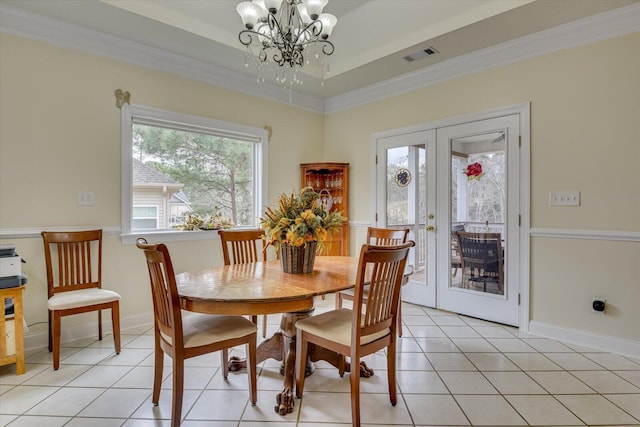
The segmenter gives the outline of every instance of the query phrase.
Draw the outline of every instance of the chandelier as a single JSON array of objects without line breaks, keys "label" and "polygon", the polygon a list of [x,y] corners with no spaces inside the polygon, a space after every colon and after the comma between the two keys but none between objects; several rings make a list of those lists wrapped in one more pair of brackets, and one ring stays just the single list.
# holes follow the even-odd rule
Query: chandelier
[{"label": "chandelier", "polygon": [[276,81],[283,86],[291,88],[294,83],[303,84],[299,73],[303,66],[315,67],[323,82],[329,68],[325,58],[334,52],[334,46],[328,39],[337,21],[336,16],[321,12],[329,0],[255,0],[238,3],[237,10],[246,29],[239,32],[239,41],[247,47],[247,67],[250,60],[255,62],[258,73],[258,80],[265,80],[260,75],[263,68],[272,67],[276,74]]}]

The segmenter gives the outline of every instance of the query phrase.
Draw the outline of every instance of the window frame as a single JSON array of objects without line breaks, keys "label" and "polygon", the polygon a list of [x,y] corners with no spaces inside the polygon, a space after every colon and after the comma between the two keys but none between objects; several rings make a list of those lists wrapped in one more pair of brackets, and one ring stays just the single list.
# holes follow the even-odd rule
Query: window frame
[{"label": "window frame", "polygon": [[137,105],[124,104],[121,109],[121,236],[122,244],[135,244],[138,237],[144,237],[151,243],[173,241],[188,241],[218,238],[217,233],[178,230],[134,231],[131,227],[133,212],[132,153],[132,127],[134,123],[161,126],[174,126],[182,130],[203,133],[254,142],[256,144],[254,164],[255,172],[255,187],[254,202],[258,217],[267,191],[268,130],[219,120],[206,117],[186,114]]}]

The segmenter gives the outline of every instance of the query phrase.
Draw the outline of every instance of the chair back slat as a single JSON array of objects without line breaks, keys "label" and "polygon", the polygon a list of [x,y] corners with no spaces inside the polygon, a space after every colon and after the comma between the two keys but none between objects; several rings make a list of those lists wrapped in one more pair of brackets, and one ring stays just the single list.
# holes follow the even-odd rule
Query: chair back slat
[{"label": "chair back slat", "polygon": [[179,297],[175,280],[175,275],[170,256],[167,247],[163,244],[148,244],[145,239],[140,238],[136,243],[137,247],[143,250],[146,258],[150,281],[154,312],[155,325],[163,339],[170,341],[169,344],[176,342],[182,342],[182,321]]},{"label": "chair back slat", "polygon": [[[388,246],[363,245],[361,251],[355,290],[353,312],[354,324],[359,324],[362,328],[353,328],[353,337],[358,342],[360,336],[381,331],[385,329],[394,330],[395,326],[400,290],[402,283],[404,270],[410,248],[414,246],[414,242],[410,241],[402,245]],[[366,305],[363,301],[365,283],[367,287]]]},{"label": "chair back slat", "polygon": [[102,254],[102,230],[92,230],[88,231],[66,232],[49,232],[45,231],[41,233],[43,238],[49,298],[56,293],[91,288],[101,288]]},{"label": "chair back slat", "polygon": [[264,248],[264,230],[258,229],[253,229],[249,230],[218,230],[222,245],[224,262],[225,265],[254,263],[255,262],[267,260],[267,254]]},{"label": "chair back slat", "polygon": [[409,229],[392,229],[382,228],[368,227],[367,234],[367,244],[381,246],[389,246],[398,245],[406,243],[409,232]]},{"label": "chair back slat", "polygon": [[496,280],[501,289],[504,279],[504,272],[503,251],[500,233],[482,233],[464,232],[458,231],[456,234],[461,257],[461,262],[464,274],[472,277],[491,278]]}]

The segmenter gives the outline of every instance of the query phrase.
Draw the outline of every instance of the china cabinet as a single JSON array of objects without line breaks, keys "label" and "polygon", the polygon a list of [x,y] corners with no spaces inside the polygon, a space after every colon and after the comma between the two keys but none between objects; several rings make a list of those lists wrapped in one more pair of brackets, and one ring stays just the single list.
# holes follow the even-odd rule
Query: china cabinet
[{"label": "china cabinet", "polygon": [[[349,163],[330,163],[305,163],[301,164],[301,188],[310,187],[319,194],[322,202],[328,211],[341,211],[342,215],[348,218],[348,177]],[[318,255],[349,256],[349,226],[347,222],[340,230],[334,233],[326,243],[326,251]]]}]

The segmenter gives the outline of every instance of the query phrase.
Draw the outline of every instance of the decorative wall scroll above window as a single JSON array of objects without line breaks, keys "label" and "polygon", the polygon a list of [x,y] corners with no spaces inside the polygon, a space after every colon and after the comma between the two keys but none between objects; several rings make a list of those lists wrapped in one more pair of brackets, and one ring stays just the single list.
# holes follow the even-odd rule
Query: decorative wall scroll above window
[{"label": "decorative wall scroll above window", "polygon": [[115,104],[117,108],[121,108],[125,103],[130,105],[130,93],[127,91],[123,91],[120,89],[116,89],[114,93],[114,94],[116,98],[116,104]]},{"label": "decorative wall scroll above window", "polygon": [[482,166],[479,162],[475,162],[475,163],[468,165],[466,169],[463,170],[463,173],[468,176],[468,180],[472,180],[476,179],[479,180],[484,174],[482,171]]},{"label": "decorative wall scroll above window", "polygon": [[396,171],[395,176],[395,180],[396,184],[400,187],[404,187],[408,186],[411,181],[411,173],[408,169],[404,168],[401,168]]}]

